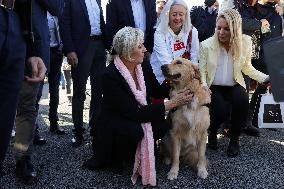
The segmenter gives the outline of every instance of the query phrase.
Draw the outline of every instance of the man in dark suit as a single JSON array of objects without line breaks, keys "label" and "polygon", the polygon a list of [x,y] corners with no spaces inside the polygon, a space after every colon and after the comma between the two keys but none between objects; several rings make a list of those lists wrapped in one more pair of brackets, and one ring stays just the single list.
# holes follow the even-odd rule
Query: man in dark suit
[{"label": "man in dark suit", "polygon": [[128,26],[141,29],[145,35],[145,46],[148,52],[152,53],[154,41],[154,32],[155,32],[154,28],[157,19],[156,8],[155,0],[109,0],[106,9],[106,27],[107,49],[110,49],[112,42],[113,37],[119,29],[124,28],[122,27]]},{"label": "man in dark suit", "polygon": [[[39,23],[36,25],[43,25],[43,23],[45,27],[38,30],[42,39],[40,40],[42,44],[40,48],[41,52],[43,52],[42,56],[45,64],[47,68],[47,72],[50,73],[50,58],[51,58],[49,46],[50,41],[50,37],[48,27],[46,27],[47,20],[42,17],[47,14],[47,10],[51,15],[56,16],[60,16],[62,13],[64,5],[64,0],[50,0],[46,1],[38,0],[34,2],[35,16],[38,17],[38,16],[42,18],[42,20],[40,21],[36,20],[34,21]],[[43,145],[47,142],[46,141],[45,139],[41,137],[38,129],[39,125],[36,121],[33,144],[36,145]],[[44,82],[41,82],[38,90],[36,104],[36,112],[38,113],[39,106],[39,102],[41,98]],[[52,123],[50,124],[51,128],[54,128],[54,124]]]},{"label": "man in dark suit", "polygon": [[0,123],[0,178],[2,174],[2,168],[5,157],[6,152],[10,142],[11,134],[14,124],[14,120],[16,112],[17,105],[17,101],[19,94],[24,74],[26,46],[22,33],[18,16],[12,7],[14,6],[12,1],[6,1],[0,2],[0,58]]},{"label": "man in dark suit", "polygon": [[49,107],[49,109],[50,132],[51,132],[55,134],[60,135],[66,134],[65,133],[60,127],[58,123],[59,117],[58,119],[58,115],[59,93],[59,87],[61,75],[61,68],[63,60],[62,45],[61,36],[60,38],[59,32],[58,17],[54,16],[49,13],[47,17],[48,21],[50,37],[50,70],[48,74],[49,92],[50,96]]},{"label": "man in dark suit", "polygon": [[[16,161],[16,175],[25,182],[30,182],[34,181],[36,177],[36,173],[31,162],[32,148],[32,144],[34,135],[36,116],[37,118],[36,102],[40,82],[30,82],[29,80],[25,80],[22,85],[19,97],[19,103],[17,109],[17,113],[15,121],[16,129],[16,133],[14,147],[14,153]],[[56,0],[28,0],[25,5],[15,7],[21,12],[28,13],[20,16],[24,25],[24,33],[29,37],[32,42],[32,46],[28,45],[28,53],[33,52],[34,57],[35,56],[45,63],[45,64],[48,69],[49,59],[49,33],[47,21],[47,11],[51,12],[56,15],[58,15],[60,11],[60,1]],[[33,70],[26,66],[25,75],[32,76],[35,74]],[[31,56],[27,53],[27,57]]]},{"label": "man in dark suit", "polygon": [[91,98],[89,127],[94,127],[96,119],[100,111],[102,95],[101,82],[101,77],[100,75],[105,67],[104,29],[104,20],[100,3],[95,0],[66,0],[62,17],[60,20],[61,35],[63,43],[64,53],[66,54],[68,62],[72,67],[73,88],[72,111],[72,117],[74,125],[74,137],[72,140],[73,147],[77,147],[81,145],[83,141],[83,134],[85,129],[83,127],[83,114],[86,85],[88,77],[90,76],[91,86]]}]

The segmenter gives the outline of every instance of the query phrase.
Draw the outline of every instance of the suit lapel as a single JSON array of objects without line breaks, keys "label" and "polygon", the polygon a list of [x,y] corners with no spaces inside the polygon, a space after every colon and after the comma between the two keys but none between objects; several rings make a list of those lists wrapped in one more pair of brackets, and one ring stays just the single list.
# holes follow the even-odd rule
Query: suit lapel
[{"label": "suit lapel", "polygon": [[130,0],[124,0],[124,5],[121,6],[125,6],[127,14],[128,14],[129,19],[131,27],[135,27],[135,23],[132,9],[131,2]]},{"label": "suit lapel", "polygon": [[85,0],[79,0],[80,2],[85,16],[89,23],[89,18],[87,9],[86,5]]}]

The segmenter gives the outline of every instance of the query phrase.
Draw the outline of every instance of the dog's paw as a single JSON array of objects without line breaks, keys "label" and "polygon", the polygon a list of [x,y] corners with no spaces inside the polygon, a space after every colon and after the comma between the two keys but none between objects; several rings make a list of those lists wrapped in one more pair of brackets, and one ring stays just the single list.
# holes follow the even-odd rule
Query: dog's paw
[{"label": "dog's paw", "polygon": [[198,177],[203,178],[201,179],[206,179],[208,175],[208,173],[206,169],[207,168],[201,168],[198,170],[198,174],[197,172]]},{"label": "dog's paw", "polygon": [[174,170],[170,170],[170,172],[168,172],[167,177],[170,181],[171,180],[177,179],[178,173],[178,171]]},{"label": "dog's paw", "polygon": [[167,165],[170,165],[171,163],[171,159],[169,157],[165,157],[164,159],[164,163]]}]

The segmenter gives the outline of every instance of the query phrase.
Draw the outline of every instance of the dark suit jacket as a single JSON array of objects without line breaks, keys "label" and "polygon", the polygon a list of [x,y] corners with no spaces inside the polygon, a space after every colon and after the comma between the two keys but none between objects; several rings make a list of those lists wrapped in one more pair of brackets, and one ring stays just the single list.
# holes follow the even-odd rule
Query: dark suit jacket
[{"label": "dark suit jacket", "polygon": [[[84,0],[65,0],[65,5],[61,19],[59,20],[60,32],[62,38],[64,54],[68,54],[70,52],[76,52],[78,57],[78,58],[82,56],[86,49],[88,44],[89,38],[91,32],[91,28],[89,20],[87,8]],[[98,4],[100,8],[100,22],[101,26],[102,36],[106,33],[104,31],[105,25],[103,16],[103,12],[100,5],[98,0]]]},{"label": "dark suit jacket", "polygon": [[[128,136],[132,135],[131,139],[140,141],[143,136],[143,130],[140,123],[147,122],[152,122],[163,121],[165,117],[165,109],[164,104],[155,104],[155,105],[148,103],[149,105],[139,107],[139,105],[126,81],[116,68],[112,62],[106,69],[103,75],[103,100],[102,111],[100,115],[94,131],[95,136],[94,149],[96,157],[103,164],[108,164],[111,160],[113,144],[117,135],[123,135]],[[143,63],[143,71],[147,92],[147,96],[162,97],[168,97],[169,90],[169,86],[160,86],[153,73],[149,65]],[[164,128],[165,124],[163,124]]]},{"label": "dark suit jacket", "polygon": [[[27,36],[27,42],[28,46],[27,51],[27,57],[37,56],[42,58],[48,71],[49,69],[50,56],[49,42],[50,44],[49,32],[47,20],[47,11],[56,16],[59,16],[63,6],[63,0],[33,0],[29,1],[21,1],[26,4],[18,4],[16,0],[16,9],[20,16],[23,26],[24,31]],[[31,27],[33,34],[34,40],[31,40],[31,37],[29,35],[31,32]],[[28,22],[32,16],[32,23]],[[32,7],[31,11],[30,7]],[[31,5],[32,2],[32,6]]]},{"label": "dark suit jacket", "polygon": [[[109,1],[106,8],[106,29],[107,49],[110,49],[112,42],[113,38],[117,31],[126,26],[136,27],[135,26],[135,24],[132,9],[130,0],[109,0]],[[146,18],[145,44],[147,51],[152,52],[153,48],[154,40],[154,31],[155,33],[154,27],[156,23],[157,18],[155,6],[155,0],[143,0],[145,8]]]}]

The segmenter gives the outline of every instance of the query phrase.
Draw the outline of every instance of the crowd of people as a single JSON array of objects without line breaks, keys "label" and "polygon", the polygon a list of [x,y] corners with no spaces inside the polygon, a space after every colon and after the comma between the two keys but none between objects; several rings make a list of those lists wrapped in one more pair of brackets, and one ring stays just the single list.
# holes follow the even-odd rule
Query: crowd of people
[{"label": "crowd of people", "polygon": [[[166,113],[177,107],[191,102],[193,94],[187,90],[169,99],[170,84],[163,76],[160,66],[171,63],[175,58],[185,58],[200,68],[202,86],[211,93],[210,116],[211,121],[208,139],[208,147],[214,150],[218,148],[217,132],[222,124],[228,131],[230,141],[227,151],[228,157],[236,157],[240,152],[239,137],[242,131],[253,136],[259,136],[257,117],[261,94],[265,92],[269,78],[264,60],[263,43],[268,40],[282,35],[283,9],[279,0],[225,0],[220,7],[218,0],[205,0],[204,5],[189,7],[190,2],[183,0],[110,0],[106,6],[106,17],[104,17],[100,1],[92,0],[1,0],[0,5],[0,118],[0,175],[3,175],[3,164],[10,141],[12,129],[15,128],[16,134],[13,148],[16,164],[16,176],[26,183],[31,183],[36,180],[37,174],[31,160],[33,145],[42,145],[46,143],[38,131],[37,117],[42,90],[44,76],[48,77],[50,98],[49,109],[50,133],[63,136],[65,132],[58,123],[59,89],[62,65],[67,84],[67,94],[71,94],[71,79],[73,86],[72,105],[73,137],[70,144],[75,148],[83,145],[85,128],[83,122],[83,114],[87,80],[90,78],[91,88],[91,98],[89,114],[89,123],[93,152],[92,157],[84,162],[82,167],[93,170],[109,167],[116,172],[123,172],[123,164],[128,161],[133,161],[133,174],[131,178],[134,184],[140,175],[143,185],[156,185],[155,155],[158,151],[157,140],[162,139],[172,126],[165,119]],[[249,103],[250,77],[259,83]],[[65,55],[69,65],[63,64]]]}]

